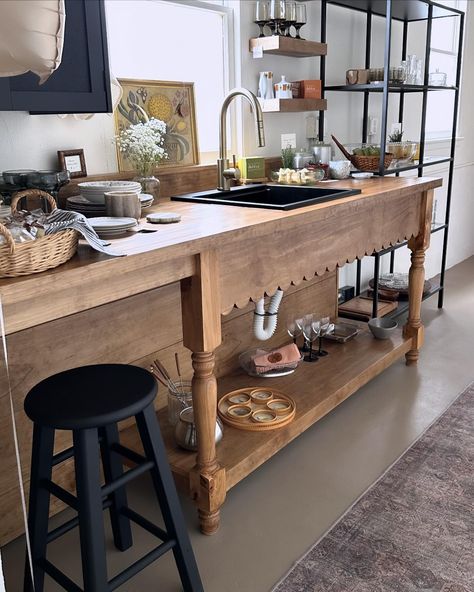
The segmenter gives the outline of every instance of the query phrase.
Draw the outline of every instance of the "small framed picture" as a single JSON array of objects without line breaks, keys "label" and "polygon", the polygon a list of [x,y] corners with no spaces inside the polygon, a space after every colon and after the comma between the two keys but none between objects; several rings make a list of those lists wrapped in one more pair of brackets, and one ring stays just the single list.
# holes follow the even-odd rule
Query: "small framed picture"
[{"label": "small framed picture", "polygon": [[75,150],[65,150],[57,152],[59,164],[62,170],[69,170],[71,178],[87,177],[87,173],[83,149],[77,149]]}]

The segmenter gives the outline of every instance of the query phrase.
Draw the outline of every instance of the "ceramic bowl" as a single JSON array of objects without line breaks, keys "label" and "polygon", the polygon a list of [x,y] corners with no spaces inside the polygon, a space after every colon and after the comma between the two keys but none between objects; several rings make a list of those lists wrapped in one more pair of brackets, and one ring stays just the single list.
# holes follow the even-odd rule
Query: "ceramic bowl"
[{"label": "ceramic bowl", "polygon": [[373,318],[368,321],[368,325],[371,332],[376,339],[389,339],[396,328],[397,328],[398,324],[395,320],[389,318],[385,318]]},{"label": "ceramic bowl", "polygon": [[335,161],[329,161],[329,170],[331,178],[334,179],[340,180],[348,178],[350,176],[351,166],[351,162],[348,160],[339,160]]},{"label": "ceramic bowl", "polygon": [[133,181],[103,181],[99,182],[86,182],[78,183],[78,188],[83,197],[88,200],[95,203],[104,204],[105,200],[104,194],[107,192],[128,191],[126,192],[133,191],[141,192],[141,187],[140,183]]}]

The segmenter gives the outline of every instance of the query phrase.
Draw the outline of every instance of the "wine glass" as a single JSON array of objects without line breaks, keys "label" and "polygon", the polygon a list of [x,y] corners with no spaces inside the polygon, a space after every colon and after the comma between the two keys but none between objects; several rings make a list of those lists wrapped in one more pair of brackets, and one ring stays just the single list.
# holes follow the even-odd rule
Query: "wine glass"
[{"label": "wine glass", "polygon": [[296,344],[297,340],[297,339],[302,333],[302,326],[298,324],[298,320],[294,319],[288,319],[286,325],[287,331],[289,335],[293,338],[293,343]]},{"label": "wine glass", "polygon": [[[300,318],[296,319],[296,321],[295,321],[300,328],[302,333],[303,333],[303,326],[311,323],[313,319],[313,314],[311,313],[312,314],[307,314]],[[302,348],[301,349],[302,352],[307,352],[308,348],[306,340],[304,340],[304,343]]]},{"label": "wine glass", "polygon": [[269,20],[269,0],[257,0],[255,8],[255,18],[254,23],[258,25],[260,29],[259,37],[264,37],[265,35],[263,30],[265,26]]},{"label": "wine glass", "polygon": [[285,35],[288,37],[292,37],[290,32],[291,26],[295,25],[296,21],[296,2],[293,0],[289,0],[291,1],[286,0],[285,7]]},{"label": "wine glass", "polygon": [[320,324],[319,341],[319,345],[318,350],[316,355],[319,357],[323,357],[328,355],[328,352],[322,349],[322,337],[328,333],[331,327],[330,321],[330,317],[322,317],[320,320]]},{"label": "wine glass", "polygon": [[304,357],[304,361],[311,362],[317,361],[318,357],[313,354],[312,344],[318,337],[320,333],[320,322],[312,320],[312,321],[308,323],[303,325],[303,334],[306,340],[309,344],[309,350],[306,356]]},{"label": "wine glass", "polygon": [[272,31],[272,35],[282,35],[282,28],[284,24],[285,20],[286,11],[285,0],[270,0],[269,14]]},{"label": "wine glass", "polygon": [[307,20],[306,13],[306,5],[301,3],[297,3],[295,7],[296,11],[296,21],[294,24],[296,30],[296,34],[295,38],[300,39],[304,39],[300,35],[300,30],[302,26],[306,24]]}]

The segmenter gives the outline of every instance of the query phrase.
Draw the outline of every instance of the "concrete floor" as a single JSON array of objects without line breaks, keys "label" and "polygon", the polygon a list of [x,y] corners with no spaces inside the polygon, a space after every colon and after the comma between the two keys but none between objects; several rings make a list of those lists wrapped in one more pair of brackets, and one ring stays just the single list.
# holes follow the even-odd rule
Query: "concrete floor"
[{"label": "concrete floor", "polygon": [[[222,514],[222,527],[214,537],[205,537],[198,532],[195,512],[190,502],[182,498],[194,549],[206,592],[267,592],[292,565],[345,511],[423,432],[452,402],[474,378],[473,350],[474,314],[472,308],[474,289],[474,256],[448,271],[445,310],[438,311],[436,296],[423,303],[423,316],[426,327],[426,343],[418,366],[407,368],[401,360],[367,385],[229,492]],[[181,590],[172,559],[169,553],[119,589],[131,592],[158,589],[162,592],[173,592]],[[80,558],[76,534],[71,533],[50,546],[50,558],[79,582]],[[18,592],[21,588],[24,542],[19,538],[2,550],[8,592]],[[124,555],[110,548],[109,567],[111,576],[152,546],[154,541],[140,530],[135,530],[135,547]],[[148,482],[144,480],[129,489],[133,507],[158,520]],[[47,578],[46,592],[60,589]]]}]

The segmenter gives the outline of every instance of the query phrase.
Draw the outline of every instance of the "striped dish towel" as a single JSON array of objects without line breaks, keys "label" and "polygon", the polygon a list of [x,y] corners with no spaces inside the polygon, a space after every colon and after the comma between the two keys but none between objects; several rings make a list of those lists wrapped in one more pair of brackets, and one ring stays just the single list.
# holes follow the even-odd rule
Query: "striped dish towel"
[{"label": "striped dish towel", "polygon": [[92,248],[96,250],[112,256],[124,256],[124,253],[118,253],[106,247],[111,243],[101,240],[84,215],[75,212],[56,209],[48,216],[48,222],[45,226],[45,234],[51,234],[68,229],[73,229],[79,232]]}]

